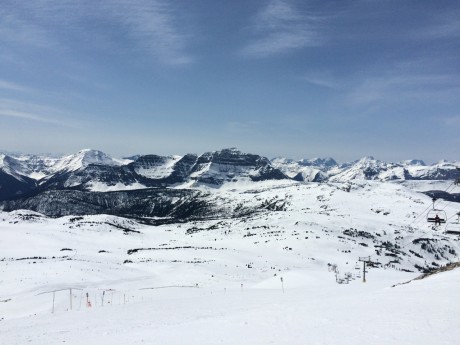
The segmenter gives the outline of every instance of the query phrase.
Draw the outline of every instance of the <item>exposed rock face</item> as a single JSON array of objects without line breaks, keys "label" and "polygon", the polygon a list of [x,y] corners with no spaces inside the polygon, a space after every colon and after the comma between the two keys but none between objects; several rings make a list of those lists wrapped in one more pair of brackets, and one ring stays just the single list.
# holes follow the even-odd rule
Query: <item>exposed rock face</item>
[{"label": "exposed rock face", "polygon": [[36,181],[28,177],[22,176],[18,178],[7,173],[0,169],[0,201],[3,200],[13,199],[22,195],[26,194],[30,192],[36,188]]},{"label": "exposed rock face", "polygon": [[191,178],[200,183],[215,185],[220,185],[226,182],[231,182],[240,179],[247,179],[254,181],[288,179],[288,177],[279,170],[273,167],[267,158],[251,154],[245,154],[235,149],[224,149],[224,150],[206,153],[198,157],[197,161],[191,173]]}]

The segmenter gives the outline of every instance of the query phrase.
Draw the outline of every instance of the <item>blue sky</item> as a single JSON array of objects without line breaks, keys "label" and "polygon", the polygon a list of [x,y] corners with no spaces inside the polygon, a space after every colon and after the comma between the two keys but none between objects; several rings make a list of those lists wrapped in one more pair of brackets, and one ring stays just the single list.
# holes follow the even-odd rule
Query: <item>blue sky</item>
[{"label": "blue sky", "polygon": [[116,156],[144,153],[171,154],[197,153],[229,147],[273,157],[310,158],[316,156],[331,156],[340,161],[353,160],[369,154],[386,161],[419,158],[431,162],[441,159],[459,159],[460,126],[460,4],[455,1],[391,1],[223,0],[79,0],[36,0],[30,1],[0,0],[0,149],[12,151],[70,153],[83,148],[95,148]]}]

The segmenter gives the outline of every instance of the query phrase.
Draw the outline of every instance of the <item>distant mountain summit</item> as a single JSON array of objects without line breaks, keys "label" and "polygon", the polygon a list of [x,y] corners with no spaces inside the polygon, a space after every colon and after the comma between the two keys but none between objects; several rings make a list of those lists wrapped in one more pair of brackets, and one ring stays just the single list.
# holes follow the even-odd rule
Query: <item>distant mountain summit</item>
[{"label": "distant mountain summit", "polygon": [[314,182],[320,182],[327,179],[327,171],[332,168],[337,166],[337,162],[331,158],[325,158],[303,159],[296,161],[289,159],[279,157],[272,160],[271,162],[273,166],[280,170],[289,177],[297,181]]},{"label": "distant mountain summit", "polygon": [[426,166],[425,162],[423,160],[413,159],[411,160],[406,160],[401,162],[402,165],[407,166]]},{"label": "distant mountain summit", "polygon": [[52,169],[53,172],[66,171],[74,171],[85,168],[91,164],[113,166],[118,166],[123,164],[123,161],[114,159],[103,152],[98,150],[87,149],[83,149],[75,154],[63,157],[57,161],[54,165]]},{"label": "distant mountain summit", "polygon": [[257,155],[244,153],[234,148],[218,151],[208,152],[198,157],[190,177],[197,182],[213,185],[221,185],[226,182],[236,182],[242,179],[249,181],[273,180],[288,179],[289,178],[278,169],[272,166],[270,162],[267,158]]},{"label": "distant mountain summit", "polygon": [[321,168],[327,170],[338,165],[338,164],[333,158],[327,157],[326,158],[322,158],[304,159],[298,161],[300,165],[307,166],[311,166]]}]

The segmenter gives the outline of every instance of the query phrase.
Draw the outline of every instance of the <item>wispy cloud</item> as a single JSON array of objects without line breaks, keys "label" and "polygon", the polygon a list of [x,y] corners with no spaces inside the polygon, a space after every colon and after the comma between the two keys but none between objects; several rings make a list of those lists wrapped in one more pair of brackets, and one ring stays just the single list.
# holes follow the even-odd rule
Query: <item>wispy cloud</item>
[{"label": "wispy cloud", "polygon": [[41,122],[59,124],[61,123],[41,116],[33,113],[26,112],[9,109],[6,109],[0,108],[0,116],[12,117],[17,118],[26,119]]},{"label": "wispy cloud", "polygon": [[67,127],[75,127],[75,124],[65,116],[66,112],[56,108],[39,105],[28,102],[24,102],[10,99],[0,98],[0,117],[6,117],[29,120],[31,121],[52,124]]},{"label": "wispy cloud", "polygon": [[282,53],[292,50],[320,44],[319,26],[322,19],[318,16],[304,14],[297,11],[287,0],[272,0],[264,9],[257,14],[253,28],[256,37],[241,50],[241,55],[252,57],[264,57]]},{"label": "wispy cloud", "polygon": [[48,47],[55,45],[54,41],[47,32],[47,31],[43,26],[38,23],[31,22],[30,20],[23,19],[18,17],[18,14],[13,13],[9,13],[5,8],[0,11],[0,41],[23,45],[39,48]]},{"label": "wispy cloud", "polygon": [[12,82],[5,80],[0,79],[0,89],[8,90],[13,91],[26,92],[30,92],[33,90],[28,87]]},{"label": "wispy cloud", "polygon": [[[145,51],[161,63],[171,65],[181,65],[190,63],[194,60],[187,51],[187,44],[190,40],[191,32],[184,33],[178,19],[179,13],[165,0],[111,0],[93,1],[83,0],[79,2],[68,0],[37,0],[14,5],[6,6],[0,10],[0,41],[39,47],[48,46],[70,49],[74,48],[70,42],[75,42],[75,38],[80,38],[86,49],[104,49],[109,45],[120,51],[128,50],[127,46],[123,46],[120,42],[131,42],[133,46]],[[114,33],[122,35],[115,38]]]},{"label": "wispy cloud", "polygon": [[452,38],[456,38],[460,37],[460,10],[455,10],[451,11],[444,11],[440,14],[436,15],[433,19],[433,23],[428,24],[420,28],[411,33],[411,37],[419,39],[433,39]]},{"label": "wispy cloud", "polygon": [[301,77],[301,79],[312,85],[319,86],[324,88],[335,89],[339,89],[342,87],[342,83],[336,79],[329,73],[322,73],[314,72],[316,73],[311,73]]},{"label": "wispy cloud", "polygon": [[186,51],[187,41],[190,40],[190,33],[186,34],[180,31],[176,16],[177,15],[167,3],[158,0],[152,1],[138,0],[134,1],[130,0],[117,0],[113,1],[104,1],[102,5],[104,14],[106,9],[110,15],[124,27],[127,28],[127,35],[144,47],[159,60],[166,64],[177,65],[190,63],[194,60]]},{"label": "wispy cloud", "polygon": [[387,75],[371,77],[364,79],[358,84],[351,89],[347,96],[348,101],[350,105],[361,106],[374,105],[377,103],[389,103],[400,100],[419,100],[421,101],[429,99],[433,102],[445,99],[452,99],[453,94],[460,91],[460,83],[457,79],[450,75],[442,74],[392,74]]}]

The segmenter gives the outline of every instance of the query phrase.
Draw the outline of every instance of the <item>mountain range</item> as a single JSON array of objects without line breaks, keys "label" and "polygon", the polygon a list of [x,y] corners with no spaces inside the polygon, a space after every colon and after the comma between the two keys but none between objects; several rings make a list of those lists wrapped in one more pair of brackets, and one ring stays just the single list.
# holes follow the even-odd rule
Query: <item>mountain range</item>
[{"label": "mountain range", "polygon": [[[116,215],[123,208],[123,215],[134,213],[149,216],[173,216],[170,212],[189,215],[191,210],[196,208],[203,198],[196,193],[206,195],[206,190],[264,181],[347,183],[360,180],[391,181],[426,180],[451,180],[459,177],[458,162],[441,161],[432,165],[426,165],[423,161],[415,160],[393,163],[377,160],[372,157],[365,157],[357,161],[339,164],[333,158],[320,158],[296,160],[281,158],[269,159],[260,155],[244,153],[234,148],[200,154],[187,154],[183,156],[138,155],[129,158],[117,159],[97,150],[84,149],[74,154],[61,157],[55,157],[46,155],[0,154],[0,208],[7,210],[26,208],[39,211],[56,216],[75,213],[109,213],[111,209]],[[144,202],[150,206],[153,201],[162,207],[146,209],[138,206]],[[172,202],[178,198],[176,190],[182,190],[179,197],[182,208]],[[193,200],[193,207],[187,205],[188,211],[182,209],[186,200]],[[127,209],[126,204],[133,206]]]}]

